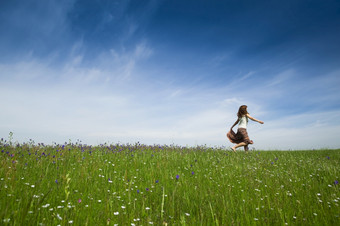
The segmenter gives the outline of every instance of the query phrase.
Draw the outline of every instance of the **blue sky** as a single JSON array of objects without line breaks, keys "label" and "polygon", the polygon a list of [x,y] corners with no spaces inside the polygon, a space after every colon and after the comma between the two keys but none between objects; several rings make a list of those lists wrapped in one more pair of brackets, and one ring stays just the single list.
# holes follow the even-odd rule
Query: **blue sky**
[{"label": "blue sky", "polygon": [[225,135],[236,119],[236,113],[240,105],[246,104],[251,115],[265,122],[264,126],[250,121],[248,131],[256,149],[287,149],[340,148],[339,132],[340,128],[340,26],[340,2],[335,0],[268,1],[232,0],[218,1],[188,0],[118,1],[112,0],[48,0],[44,1],[32,0],[5,0],[0,2],[0,93],[2,97],[2,107],[0,113],[0,137],[7,139],[10,131],[14,132],[14,140],[25,143],[30,139],[48,144],[80,140],[85,144],[118,143],[172,144],[185,145],[231,146]]}]

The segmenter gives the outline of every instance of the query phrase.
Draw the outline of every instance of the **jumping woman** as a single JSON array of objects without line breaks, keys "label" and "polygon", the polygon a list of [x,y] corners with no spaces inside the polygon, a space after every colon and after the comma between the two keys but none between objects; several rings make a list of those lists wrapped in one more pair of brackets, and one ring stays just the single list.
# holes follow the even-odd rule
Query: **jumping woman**
[{"label": "jumping woman", "polygon": [[[227,134],[227,136],[230,141],[231,142],[236,144],[235,146],[231,148],[234,152],[236,152],[236,148],[241,147],[243,146],[245,151],[247,152],[248,150],[248,146],[249,144],[253,144],[253,141],[249,139],[248,132],[247,134],[247,129],[248,119],[250,119],[257,122],[261,124],[265,123],[252,117],[251,117],[247,111],[247,107],[246,105],[241,105],[237,114],[238,119],[237,120],[233,125],[230,130]],[[238,124],[238,129],[236,135],[233,129],[233,127]]]}]

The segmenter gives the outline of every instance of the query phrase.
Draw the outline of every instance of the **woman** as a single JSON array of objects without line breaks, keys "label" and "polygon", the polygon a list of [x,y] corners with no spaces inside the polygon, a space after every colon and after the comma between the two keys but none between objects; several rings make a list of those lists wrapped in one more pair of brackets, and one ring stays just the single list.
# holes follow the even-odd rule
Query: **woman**
[{"label": "woman", "polygon": [[[253,144],[253,141],[249,139],[248,132],[247,134],[247,129],[248,119],[258,122],[261,124],[265,123],[252,117],[251,117],[247,111],[247,107],[246,105],[241,105],[237,114],[238,118],[236,122],[233,125],[230,130],[227,134],[227,136],[231,142],[236,144],[235,146],[231,148],[234,152],[236,152],[236,148],[244,146],[244,150],[248,152],[248,146],[249,144]],[[237,123],[238,125],[238,129],[236,135],[233,129],[233,128]]]}]

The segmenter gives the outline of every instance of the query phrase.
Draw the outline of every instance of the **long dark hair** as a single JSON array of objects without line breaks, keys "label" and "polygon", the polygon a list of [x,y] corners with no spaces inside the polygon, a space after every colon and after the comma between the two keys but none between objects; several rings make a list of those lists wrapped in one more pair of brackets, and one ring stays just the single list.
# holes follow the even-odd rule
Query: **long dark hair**
[{"label": "long dark hair", "polygon": [[243,105],[241,106],[240,107],[237,114],[238,118],[240,118],[245,115],[250,113],[247,112],[247,105]]}]

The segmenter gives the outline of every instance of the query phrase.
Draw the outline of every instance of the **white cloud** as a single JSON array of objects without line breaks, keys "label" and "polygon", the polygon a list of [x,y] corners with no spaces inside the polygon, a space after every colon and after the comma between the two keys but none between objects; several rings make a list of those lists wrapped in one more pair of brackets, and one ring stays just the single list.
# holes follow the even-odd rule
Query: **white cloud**
[{"label": "white cloud", "polygon": [[[275,106],[262,104],[267,101],[273,101],[272,89],[268,89],[264,95],[261,85],[242,90],[229,86],[225,89],[193,87],[184,84],[180,86],[163,82],[152,83],[143,77],[145,71],[139,70],[138,66],[140,62],[152,57],[153,49],[142,42],[130,51],[120,51],[113,50],[94,59],[96,67],[83,65],[81,54],[76,50],[70,58],[70,64],[59,67],[53,67],[48,63],[34,59],[6,65],[0,64],[0,95],[4,97],[3,104],[6,108],[0,112],[0,137],[6,137],[10,131],[14,131],[14,138],[22,142],[31,138],[38,142],[52,143],[52,141],[61,142],[79,139],[88,144],[97,144],[105,142],[134,142],[166,144],[224,146],[231,146],[225,135],[235,121],[238,107],[243,104],[247,104],[252,116],[266,122],[262,125],[249,121],[249,135],[255,142],[254,147],[261,149],[335,148],[340,146],[336,134],[340,126],[339,111],[326,110],[313,113],[305,113],[285,116],[284,112],[273,117]],[[291,79],[292,71],[288,71],[275,79],[277,85],[287,82]],[[338,83],[337,74],[330,73],[333,83]],[[313,87],[318,81],[308,81]],[[266,96],[265,100],[257,97],[262,95]],[[246,74],[243,78],[249,78],[251,74]],[[326,87],[331,85],[324,81]]]},{"label": "white cloud", "polygon": [[[167,99],[167,93],[155,90],[149,97],[145,91],[146,96],[135,102],[139,91],[121,89],[117,92],[112,92],[105,86],[93,86],[85,81],[73,87],[67,83],[50,84],[42,87],[27,82],[1,86],[0,95],[8,97],[2,101],[6,109],[0,112],[1,124],[0,131],[1,137],[6,137],[10,130],[14,132],[14,138],[22,142],[32,138],[38,142],[50,143],[54,141],[60,142],[79,139],[88,144],[97,144],[105,142],[112,142],[133,143],[138,141],[150,144],[157,143],[161,144],[200,145],[206,144],[212,146],[231,146],[225,135],[236,119],[236,113],[242,101],[235,97],[227,99],[211,94],[208,102],[198,90],[187,93]],[[340,124],[338,117],[339,111],[327,111],[320,113],[306,113],[298,115],[285,117],[279,116],[273,120],[266,120],[265,115],[269,113],[255,103],[251,103],[249,107],[255,117],[265,121],[264,126],[250,121],[248,131],[250,136],[256,143],[252,146],[258,149],[275,149],[336,148],[340,145],[336,135]],[[150,97],[154,95],[158,96],[155,100]],[[120,88],[113,86],[113,90]]]},{"label": "white cloud", "polygon": [[[1,137],[6,137],[9,131],[13,131],[16,138],[22,142],[32,138],[38,142],[49,143],[53,141],[63,142],[69,139],[74,140],[78,138],[89,143],[112,141],[133,142],[139,141],[151,143],[178,143],[184,145],[191,145],[209,142],[210,135],[216,134],[215,128],[223,118],[223,112],[219,110],[205,110],[211,104],[193,89],[173,95],[169,98],[169,90],[179,90],[181,89],[166,87],[153,87],[149,84],[150,90],[145,86],[128,81],[116,83],[106,82],[102,79],[111,72],[105,69],[86,68],[71,64],[64,68],[50,68],[42,63],[33,61],[24,63],[30,66],[22,68],[23,63],[1,66],[4,83],[1,84],[0,95],[7,97],[3,103],[6,107],[5,111],[0,112],[1,124],[0,131]],[[20,71],[20,76],[13,79],[11,71]],[[22,80],[27,73],[35,76]],[[46,78],[46,73],[50,74]],[[38,81],[43,77],[43,81]]]},{"label": "white cloud", "polygon": [[340,140],[338,138],[337,132],[340,128],[340,120],[337,115],[340,115],[340,111],[324,111],[326,112],[312,113],[304,113],[291,116],[283,117],[273,120],[265,121],[265,124],[255,128],[250,128],[250,135],[257,138],[254,140],[256,141],[255,146],[262,147],[268,149],[296,149],[331,148],[339,148],[340,144]]},{"label": "white cloud", "polygon": [[141,58],[149,58],[152,54],[153,52],[151,48],[146,45],[145,41],[140,43],[136,46],[136,48],[134,53],[134,57]]},{"label": "white cloud", "polygon": [[280,85],[285,82],[286,82],[290,80],[296,76],[296,74],[295,70],[291,69],[289,69],[282,72],[277,75],[273,76],[273,78],[272,79],[268,81],[267,85],[268,87]]},{"label": "white cloud", "polygon": [[30,59],[28,59],[30,60],[17,62],[13,64],[0,64],[0,73],[1,71],[0,78],[3,80],[20,81],[20,82],[36,80],[43,79],[48,77],[54,74],[52,70],[44,65],[43,63],[36,60]]}]

